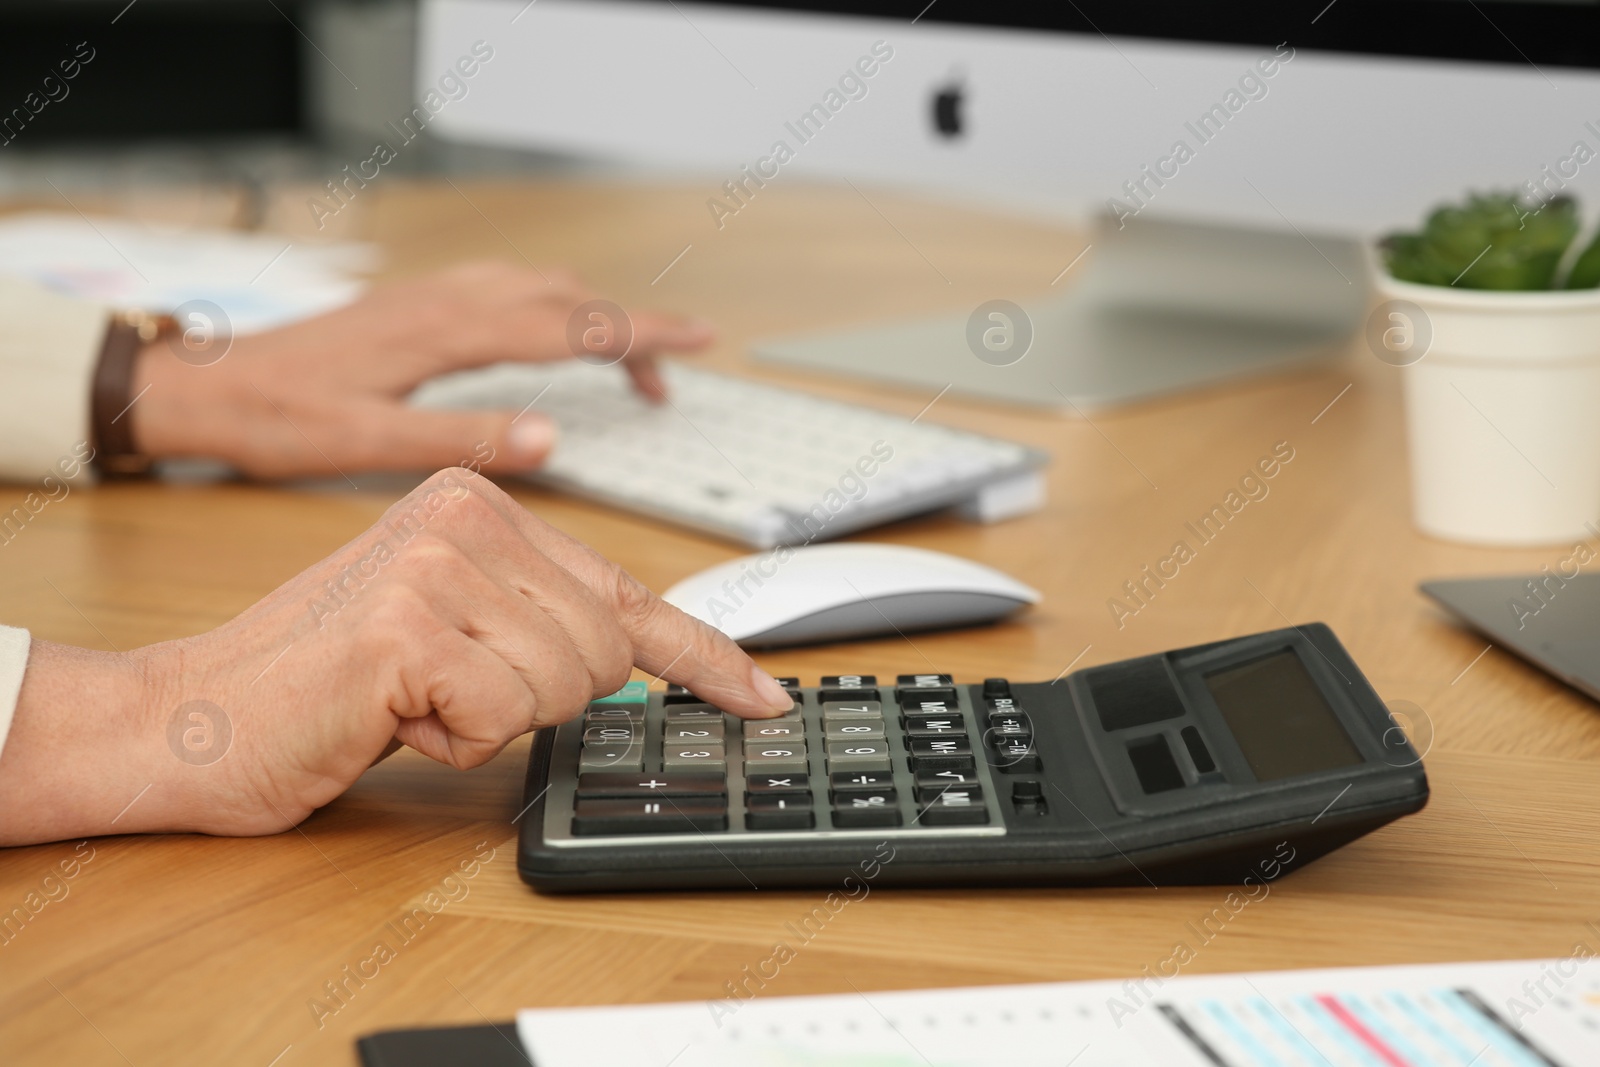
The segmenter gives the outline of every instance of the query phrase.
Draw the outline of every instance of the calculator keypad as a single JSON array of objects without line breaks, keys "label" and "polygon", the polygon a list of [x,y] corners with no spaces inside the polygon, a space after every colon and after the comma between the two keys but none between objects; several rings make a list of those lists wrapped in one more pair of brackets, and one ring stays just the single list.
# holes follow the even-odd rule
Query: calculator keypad
[{"label": "calculator keypad", "polygon": [[1030,722],[1008,697],[998,703],[986,686],[982,700],[968,698],[948,674],[900,675],[892,687],[866,675],[827,676],[816,690],[804,691],[794,678],[778,679],[797,701],[791,713],[775,719],[741,721],[673,686],[655,703],[637,682],[593,704],[579,722],[559,726],[551,782],[564,802],[548,806],[559,825],[547,825],[547,838],[566,839],[648,835],[705,835],[755,833],[784,837],[824,831],[886,830],[917,832],[979,828],[1003,833],[997,784],[1012,762],[1022,769],[1038,769]]}]

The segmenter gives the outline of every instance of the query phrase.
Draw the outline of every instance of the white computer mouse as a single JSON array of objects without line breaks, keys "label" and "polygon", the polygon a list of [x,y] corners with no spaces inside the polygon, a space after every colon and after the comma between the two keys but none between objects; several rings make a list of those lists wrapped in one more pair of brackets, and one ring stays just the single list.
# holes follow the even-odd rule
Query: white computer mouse
[{"label": "white computer mouse", "polygon": [[1041,593],[992,568],[943,553],[896,545],[845,543],[799,547],[782,547],[720,564],[680,581],[664,594],[665,600],[720,630],[746,647],[769,647],[843,640],[990,623],[1041,600]]}]

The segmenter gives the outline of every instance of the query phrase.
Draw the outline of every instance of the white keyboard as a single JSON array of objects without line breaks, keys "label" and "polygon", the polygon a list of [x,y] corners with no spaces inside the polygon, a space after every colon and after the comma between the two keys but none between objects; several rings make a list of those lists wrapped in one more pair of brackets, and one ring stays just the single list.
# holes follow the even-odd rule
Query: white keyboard
[{"label": "white keyboard", "polygon": [[673,363],[662,366],[671,391],[669,404],[651,405],[637,396],[621,369],[574,362],[542,365],[509,364],[444,377],[419,388],[412,402],[423,407],[522,409],[527,406],[556,421],[562,432],[555,451],[533,480],[626,509],[666,519],[760,548],[822,540],[917,513],[954,506],[973,521],[991,522],[1038,509],[1044,501],[1043,454],[1018,444]]}]

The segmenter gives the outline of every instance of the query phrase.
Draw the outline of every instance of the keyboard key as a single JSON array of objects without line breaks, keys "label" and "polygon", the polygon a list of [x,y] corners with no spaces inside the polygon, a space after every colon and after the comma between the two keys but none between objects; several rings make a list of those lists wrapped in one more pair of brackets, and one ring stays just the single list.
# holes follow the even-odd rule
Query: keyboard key
[{"label": "keyboard key", "polygon": [[882,721],[852,720],[833,720],[825,723],[825,738],[829,741],[880,740],[885,738],[885,727]]},{"label": "keyboard key", "polygon": [[1032,734],[1031,726],[1025,718],[1013,715],[1007,716],[991,716],[985,733],[986,739],[1030,739]]},{"label": "keyboard key", "polygon": [[855,700],[864,701],[881,701],[881,695],[878,689],[874,688],[853,689],[849,688],[823,688],[818,690],[818,699],[820,703],[846,702]]},{"label": "keyboard key", "polygon": [[891,768],[889,743],[885,740],[857,742],[830,742],[825,746],[829,771],[859,770],[888,772]]},{"label": "keyboard key", "polygon": [[862,700],[828,701],[822,704],[824,722],[851,719],[882,719],[883,715],[881,703],[875,700]]},{"label": "keyboard key", "polygon": [[897,805],[880,794],[852,795],[834,802],[832,811],[834,827],[842,828],[893,827],[901,824],[901,815]]},{"label": "keyboard key", "polygon": [[724,736],[724,725],[722,721],[684,720],[675,720],[664,724],[664,742],[669,745],[684,744],[706,744],[716,741],[722,741]]},{"label": "keyboard key", "polygon": [[728,826],[726,801],[710,798],[681,798],[662,797],[641,799],[581,798],[575,802],[572,834],[582,836],[651,833],[682,833],[726,830]]},{"label": "keyboard key", "polygon": [[804,741],[784,740],[747,739],[743,743],[743,751],[745,759],[750,760],[761,758],[772,760],[786,760],[805,759],[807,751]]},{"label": "keyboard key", "polygon": [[953,685],[953,676],[946,674],[916,674],[914,675],[898,675],[896,681],[897,688],[903,689],[910,688],[932,688],[949,687]]},{"label": "keyboard key", "polygon": [[805,729],[803,722],[782,720],[745,720],[742,726],[742,733],[745,740],[758,739],[765,739],[791,741],[804,741]]},{"label": "keyboard key", "polygon": [[1006,773],[1030,773],[1040,771],[1041,761],[1031,741],[1012,739],[1002,739],[999,743],[989,748],[989,762],[997,769]]},{"label": "keyboard key", "polygon": [[809,779],[802,773],[787,773],[765,772],[749,775],[746,780],[746,792],[749,797],[764,795],[797,794],[810,794]]},{"label": "keyboard key", "polygon": [[725,750],[721,744],[697,746],[665,746],[663,753],[663,767],[669,771],[676,769],[684,770],[693,769],[724,771],[726,767]]},{"label": "keyboard key", "polygon": [[803,699],[803,695],[800,690],[800,679],[793,677],[781,677],[775,679],[789,694],[792,700],[797,704],[801,703]]},{"label": "keyboard key", "polygon": [[966,725],[964,719],[959,715],[936,715],[932,716],[908,715],[903,719],[906,736],[910,738],[930,738],[954,736],[966,736]]},{"label": "keyboard key", "polygon": [[964,769],[936,769],[919,770],[915,773],[914,780],[920,796],[922,790],[931,787],[937,790],[945,788],[978,785],[980,781],[977,775],[975,763]]},{"label": "keyboard key", "polygon": [[830,785],[833,793],[872,791],[888,788],[892,790],[894,776],[889,772],[851,771],[833,772],[830,777]]},{"label": "keyboard key", "polygon": [[748,798],[745,824],[749,830],[790,830],[811,829],[816,824],[810,796],[782,795],[753,795]]},{"label": "keyboard key", "polygon": [[975,791],[971,794],[952,790],[931,801],[921,808],[918,821],[929,826],[970,825],[986,825],[989,821],[989,817],[980,792]]},{"label": "keyboard key", "polygon": [[726,778],[719,774],[692,773],[652,775],[600,772],[579,775],[576,792],[578,797],[640,798],[650,796],[705,797],[725,796],[728,792]]},{"label": "keyboard key", "polygon": [[925,699],[902,698],[900,704],[903,711],[908,714],[920,714],[924,715],[939,714],[958,714],[960,710],[959,703],[953,699],[948,700],[934,699],[930,693],[929,698]]}]

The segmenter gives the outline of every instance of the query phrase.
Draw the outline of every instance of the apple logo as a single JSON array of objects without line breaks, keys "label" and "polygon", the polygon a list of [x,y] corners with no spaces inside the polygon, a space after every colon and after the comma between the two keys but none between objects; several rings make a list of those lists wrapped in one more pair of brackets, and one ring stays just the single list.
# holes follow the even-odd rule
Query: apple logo
[{"label": "apple logo", "polygon": [[946,139],[955,139],[964,135],[964,118],[963,113],[965,86],[957,75],[936,90],[932,100],[932,116],[935,129],[940,136]]}]

